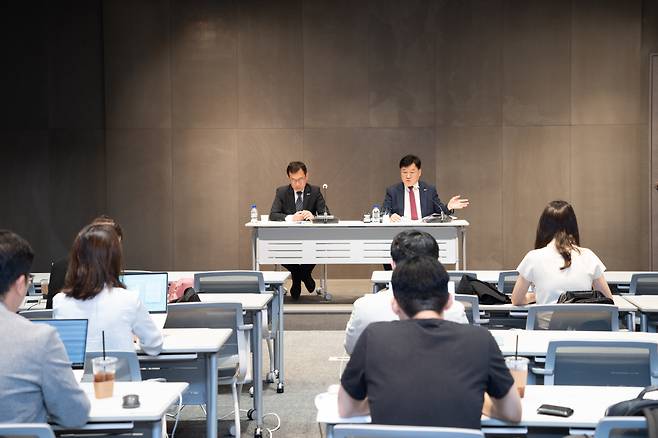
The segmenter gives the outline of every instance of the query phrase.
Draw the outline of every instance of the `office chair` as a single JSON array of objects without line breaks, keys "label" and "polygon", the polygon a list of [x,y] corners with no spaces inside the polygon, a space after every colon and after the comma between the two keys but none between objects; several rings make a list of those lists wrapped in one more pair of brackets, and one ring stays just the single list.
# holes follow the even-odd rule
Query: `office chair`
[{"label": "office chair", "polygon": [[48,438],[55,438],[54,433],[49,424],[43,423],[0,423],[0,436],[7,437],[25,437]]},{"label": "office chair", "polygon": [[[106,351],[104,355],[118,358],[115,376],[115,381],[128,382],[133,382],[142,381],[139,361],[137,355],[134,351],[129,352],[123,351]],[[103,357],[103,351],[96,351],[94,352],[86,352],[85,357],[84,370],[82,378],[82,382],[92,382],[93,378],[92,359],[98,357]]]},{"label": "office chair", "polygon": [[484,438],[483,432],[479,430],[443,427],[409,426],[366,424],[339,424],[334,426],[333,431],[334,438],[347,438],[351,437],[368,438]]},{"label": "office chair", "polygon": [[503,293],[510,294],[512,293],[514,286],[519,275],[518,271],[500,271],[499,276],[497,287],[498,290]]},{"label": "office chair", "polygon": [[594,340],[590,341],[551,341],[548,347],[544,369],[532,367],[532,373],[544,375],[544,385],[618,386],[633,386],[642,387],[658,384],[658,344],[650,342],[632,341],[617,341]]},{"label": "office chair", "polygon": [[27,310],[19,312],[19,314],[29,320],[42,319],[53,319],[53,309],[44,309],[42,310]]},{"label": "office chair", "polygon": [[647,428],[647,422],[645,417],[640,417],[624,416],[622,417],[603,417],[598,423],[594,434],[594,438],[599,438],[628,437],[642,437],[646,436]]},{"label": "office chair", "polygon": [[619,318],[617,306],[602,304],[552,304],[550,305],[534,305],[528,306],[528,311],[526,325],[526,330],[568,330],[591,331],[619,331]]},{"label": "office chair", "polygon": [[[253,325],[244,323],[242,305],[238,303],[213,303],[195,302],[169,304],[165,328],[225,328],[232,329],[232,334],[219,351],[218,364],[218,384],[223,385],[230,385],[234,404],[235,436],[240,436],[240,422],[239,395],[243,384],[252,381],[250,362],[250,335]],[[200,373],[205,376],[205,365],[191,365],[189,361],[182,361],[170,360],[165,355],[161,357],[162,362],[152,362],[160,368],[156,375],[172,380],[180,379],[193,373]],[[191,385],[183,396],[183,403],[188,404],[202,404],[206,397],[206,383],[197,385]],[[188,379],[197,382],[205,379]]]},{"label": "office chair", "polygon": [[629,294],[634,295],[658,295],[658,272],[646,273],[637,273],[632,275],[631,277],[629,289]]},{"label": "office chair", "polygon": [[487,324],[490,320],[480,318],[480,314],[478,296],[474,295],[460,294],[455,294],[454,299],[464,304],[466,315],[470,323],[476,325]]},{"label": "office chair", "polygon": [[[263,273],[259,271],[214,271],[212,272],[202,272],[194,274],[194,290],[198,293],[268,293],[264,280]],[[270,383],[274,382],[276,377],[274,362],[274,355],[272,342],[278,334],[273,331],[272,327],[278,327],[278,312],[272,311],[268,311],[271,315],[271,326],[268,323],[268,318],[264,316],[262,325],[263,329],[263,337],[266,341],[270,366],[266,379]],[[246,323],[252,323],[248,318]]]}]

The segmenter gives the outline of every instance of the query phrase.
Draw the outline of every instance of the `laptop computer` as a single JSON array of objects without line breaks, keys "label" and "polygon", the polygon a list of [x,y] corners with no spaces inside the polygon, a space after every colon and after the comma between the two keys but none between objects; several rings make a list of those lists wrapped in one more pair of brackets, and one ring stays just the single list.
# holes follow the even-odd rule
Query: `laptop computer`
[{"label": "laptop computer", "polygon": [[31,321],[36,324],[48,324],[56,329],[65,347],[71,365],[74,370],[81,370],[84,368],[87,339],[88,319],[39,319]]},{"label": "laptop computer", "polygon": [[137,291],[142,302],[149,312],[153,321],[159,329],[163,329],[167,314],[168,272],[125,272],[119,277],[121,282],[125,284],[127,289]]}]

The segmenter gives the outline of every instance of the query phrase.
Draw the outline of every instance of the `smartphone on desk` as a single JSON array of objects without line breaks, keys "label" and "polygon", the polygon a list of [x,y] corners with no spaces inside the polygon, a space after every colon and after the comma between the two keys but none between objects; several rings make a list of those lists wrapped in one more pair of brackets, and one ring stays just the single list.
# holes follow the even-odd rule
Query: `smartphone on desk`
[{"label": "smartphone on desk", "polygon": [[571,416],[574,412],[572,408],[562,406],[543,404],[536,410],[538,414],[558,416],[561,417],[567,417]]}]

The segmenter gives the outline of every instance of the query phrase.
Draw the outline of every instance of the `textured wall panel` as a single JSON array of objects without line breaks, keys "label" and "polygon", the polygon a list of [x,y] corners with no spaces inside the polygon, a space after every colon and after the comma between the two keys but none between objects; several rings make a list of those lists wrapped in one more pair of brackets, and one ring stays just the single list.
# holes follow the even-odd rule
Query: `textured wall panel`
[{"label": "textured wall panel", "polygon": [[106,112],[106,128],[111,129],[135,128],[148,129],[171,128],[170,26],[170,16],[169,3],[164,1],[145,0],[137,2],[127,1],[104,2],[103,12]]},{"label": "textured wall panel", "polygon": [[303,123],[303,56],[302,33],[302,4],[300,0],[285,0],[274,2],[263,0],[246,0],[239,3],[239,21],[240,25],[238,73],[239,81],[239,126],[243,128],[294,128],[301,127]]},{"label": "textured wall panel", "polygon": [[649,247],[648,224],[648,199],[645,182],[649,167],[644,149],[639,147],[643,132],[638,126],[582,126],[572,128],[572,181],[575,207],[578,218],[582,244],[594,250],[609,270],[641,270],[648,269],[648,251]]},{"label": "textured wall panel", "polygon": [[640,123],[640,90],[641,0],[631,0],[623,2],[611,0],[581,0],[573,2],[572,81],[572,124],[629,124]]},{"label": "textured wall panel", "polygon": [[541,0],[506,0],[505,5],[505,19],[503,62],[504,66],[503,107],[504,125],[566,125],[570,123],[570,88],[571,0],[562,0],[549,2]]},{"label": "textured wall panel", "polygon": [[172,5],[172,123],[175,128],[212,128],[235,127],[237,123],[238,94],[237,59],[237,4],[233,1],[219,2],[207,0],[184,1],[177,0]]},{"label": "textured wall panel", "polygon": [[459,194],[471,202],[468,208],[454,212],[459,217],[468,220],[470,224],[467,233],[467,268],[480,269],[497,269],[506,268],[503,264],[502,235],[503,206],[502,175],[502,129],[498,127],[442,127],[437,129],[437,157],[436,162],[439,193],[443,202],[447,203],[451,196]]},{"label": "textured wall panel", "polygon": [[463,0],[443,3],[439,13],[440,19],[437,36],[436,73],[436,103],[437,125],[451,125],[455,126],[474,125],[500,125],[502,120],[501,105],[502,71],[501,51],[502,47],[502,0]]},{"label": "textured wall panel", "polygon": [[106,134],[108,214],[120,222],[124,230],[124,266],[129,269],[171,269],[173,265],[172,204],[172,162],[170,130],[108,130]]},{"label": "textured wall panel", "polygon": [[[241,269],[251,269],[252,265],[251,242],[251,231],[245,228],[244,224],[249,221],[250,205],[255,202],[260,214],[269,214],[274,197],[276,188],[289,183],[286,172],[288,162],[302,159],[302,130],[272,129],[239,130],[237,159],[238,199],[236,214],[239,239],[239,265]],[[318,181],[315,177],[314,169],[309,167],[309,180],[311,184],[317,185]]]},{"label": "textured wall panel", "polygon": [[368,3],[345,0],[335,1],[314,0],[304,2],[304,125],[308,127],[330,127],[369,126],[369,101],[367,59],[368,55],[367,33],[368,27]]},{"label": "textured wall panel", "polygon": [[49,3],[49,108],[51,128],[79,128],[85,130],[104,129],[103,53],[102,8],[100,0],[67,0]]},{"label": "textured wall panel", "polygon": [[548,202],[558,199],[570,200],[570,127],[505,127],[503,131],[503,249],[503,268],[515,269],[528,250],[534,249],[534,243],[537,223],[541,213]]},{"label": "textured wall panel", "polygon": [[180,270],[207,270],[236,269],[238,265],[238,237],[236,232],[241,211],[237,206],[238,193],[237,142],[237,134],[235,130],[174,130],[173,141],[173,154],[174,160],[173,177],[174,265]]},{"label": "textured wall panel", "polygon": [[410,0],[402,2],[394,0],[371,2],[368,30],[368,60],[370,103],[370,125],[380,127],[394,127],[433,126],[435,115],[433,88],[435,79],[434,71],[435,61],[436,3],[425,0]]}]

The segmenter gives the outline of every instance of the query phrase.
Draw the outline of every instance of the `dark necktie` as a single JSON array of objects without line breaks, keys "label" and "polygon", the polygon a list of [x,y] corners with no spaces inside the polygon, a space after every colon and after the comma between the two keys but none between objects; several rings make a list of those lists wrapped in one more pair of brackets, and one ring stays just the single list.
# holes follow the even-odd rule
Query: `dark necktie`
[{"label": "dark necktie", "polygon": [[303,204],[302,193],[303,192],[299,191],[295,193],[297,196],[295,204],[296,211],[300,211],[303,210]]},{"label": "dark necktie", "polygon": [[416,220],[418,219],[418,215],[415,197],[413,187],[409,187],[409,201],[410,205],[411,217],[412,220]]}]

